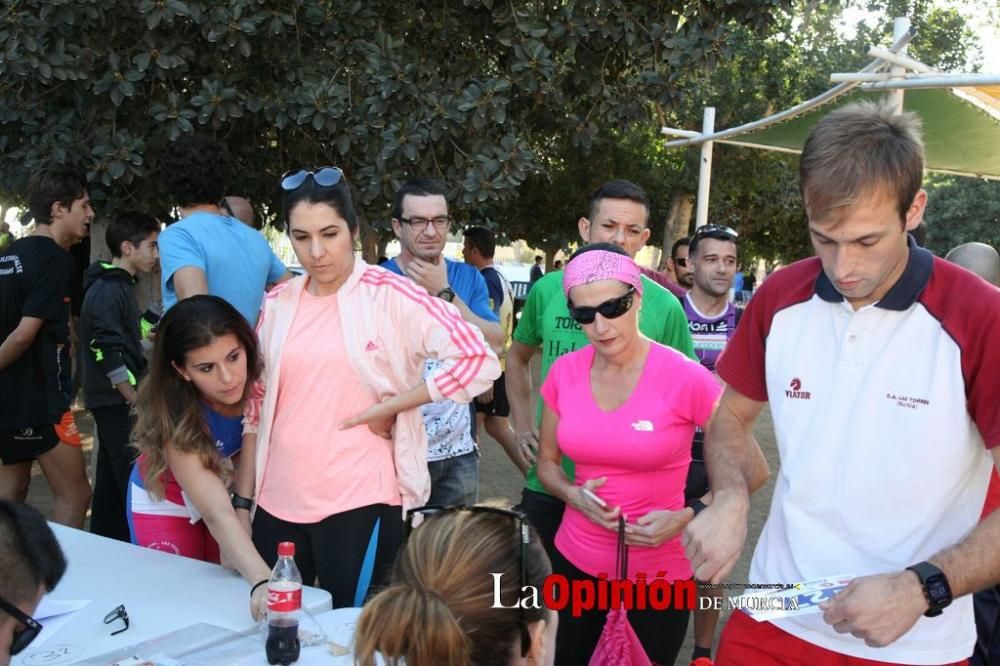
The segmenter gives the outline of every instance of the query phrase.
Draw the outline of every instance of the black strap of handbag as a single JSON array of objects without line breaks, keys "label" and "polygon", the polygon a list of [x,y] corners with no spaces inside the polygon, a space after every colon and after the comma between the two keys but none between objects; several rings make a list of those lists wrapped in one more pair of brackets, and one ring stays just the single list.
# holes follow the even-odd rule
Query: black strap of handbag
[{"label": "black strap of handbag", "polygon": [[625,529],[626,523],[623,516],[619,516],[617,553],[616,556],[616,568],[618,576],[618,580],[626,580],[628,576],[628,546],[625,540]]}]

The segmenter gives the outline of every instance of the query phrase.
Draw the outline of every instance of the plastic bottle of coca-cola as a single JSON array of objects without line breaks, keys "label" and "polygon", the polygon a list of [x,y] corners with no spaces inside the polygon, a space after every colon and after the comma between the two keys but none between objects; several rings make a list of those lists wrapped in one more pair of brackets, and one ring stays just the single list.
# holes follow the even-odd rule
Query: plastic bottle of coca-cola
[{"label": "plastic bottle of coca-cola", "polygon": [[278,560],[273,570],[268,586],[268,635],[266,643],[266,655],[270,665],[280,664],[286,666],[297,661],[300,654],[300,645],[298,635],[302,588],[302,578],[294,560],[295,544],[291,542],[281,542],[278,547]]}]

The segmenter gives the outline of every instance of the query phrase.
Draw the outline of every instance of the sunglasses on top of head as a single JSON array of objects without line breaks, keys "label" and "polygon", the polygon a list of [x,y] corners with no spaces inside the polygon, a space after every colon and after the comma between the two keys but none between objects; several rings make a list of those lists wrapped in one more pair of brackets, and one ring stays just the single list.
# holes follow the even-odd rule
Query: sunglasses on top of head
[{"label": "sunglasses on top of head", "polygon": [[605,301],[596,306],[574,306],[572,301],[568,301],[568,306],[571,317],[580,324],[584,325],[593,323],[598,312],[606,319],[614,319],[622,316],[631,308],[635,291],[635,287],[630,287],[625,294]]},{"label": "sunglasses on top of head", "polygon": [[[527,585],[527,574],[526,555],[527,547],[530,542],[530,533],[526,516],[522,512],[495,507],[476,505],[471,506],[463,505],[428,505],[407,510],[404,531],[404,543],[413,530],[413,518],[418,514],[428,518],[444,513],[459,511],[466,511],[472,513],[497,515],[507,517],[516,521],[520,549],[519,558],[519,571],[521,586]],[[519,619],[518,623],[520,632],[522,657],[527,656],[531,643],[531,638],[522,603],[518,604]]]},{"label": "sunglasses on top of head", "polygon": [[730,227],[722,225],[711,224],[707,224],[698,228],[692,236],[691,241],[704,238],[711,238],[719,240],[729,240],[736,242],[738,238],[738,233]]},{"label": "sunglasses on top of head", "polygon": [[43,627],[36,620],[24,613],[19,608],[0,597],[0,608],[20,623],[24,625],[24,628],[14,632],[9,649],[9,654],[13,656],[21,652],[33,642],[40,632]]},{"label": "sunglasses on top of head", "polygon": [[287,191],[295,190],[302,186],[306,181],[311,176],[316,185],[323,187],[331,187],[339,183],[343,178],[343,172],[339,167],[326,166],[313,171],[302,169],[286,172],[282,177],[280,182],[282,190]]}]

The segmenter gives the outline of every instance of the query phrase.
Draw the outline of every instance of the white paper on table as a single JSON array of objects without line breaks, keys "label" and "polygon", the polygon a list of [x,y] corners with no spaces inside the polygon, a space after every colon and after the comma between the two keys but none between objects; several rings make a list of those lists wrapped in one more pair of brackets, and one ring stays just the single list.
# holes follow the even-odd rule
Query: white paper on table
[{"label": "white paper on table", "polygon": [[70,621],[78,612],[91,603],[90,600],[57,600],[43,597],[33,616],[44,627],[32,644],[34,648],[41,645],[58,632],[60,628]]}]

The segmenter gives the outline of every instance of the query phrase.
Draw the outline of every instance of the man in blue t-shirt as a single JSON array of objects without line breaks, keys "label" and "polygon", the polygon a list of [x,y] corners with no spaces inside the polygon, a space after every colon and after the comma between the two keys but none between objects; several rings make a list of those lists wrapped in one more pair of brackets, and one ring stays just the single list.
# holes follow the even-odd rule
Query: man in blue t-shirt
[{"label": "man in blue t-shirt", "polygon": [[[487,343],[499,353],[503,346],[503,333],[496,316],[491,310],[485,280],[474,266],[446,259],[442,255],[451,223],[443,187],[427,178],[407,181],[396,193],[394,199],[392,226],[401,246],[400,255],[382,264],[385,269],[407,276],[431,294],[455,305],[466,321],[479,327]],[[422,409],[428,440],[428,463],[432,484],[429,504],[475,504],[478,498],[479,472],[478,453],[474,437],[472,413],[469,405],[461,405],[449,400],[424,405]],[[439,362],[428,358],[426,372],[432,372]]]},{"label": "man in blue t-shirt", "polygon": [[252,325],[256,324],[265,290],[277,283],[290,279],[292,275],[274,253],[263,236],[235,218],[225,215],[219,206],[225,194],[228,171],[224,145],[203,137],[183,137],[171,145],[164,158],[162,168],[168,191],[180,210],[181,220],[164,230],[158,240],[161,265],[161,283],[164,311],[180,300],[199,294],[217,295],[232,304]]}]

